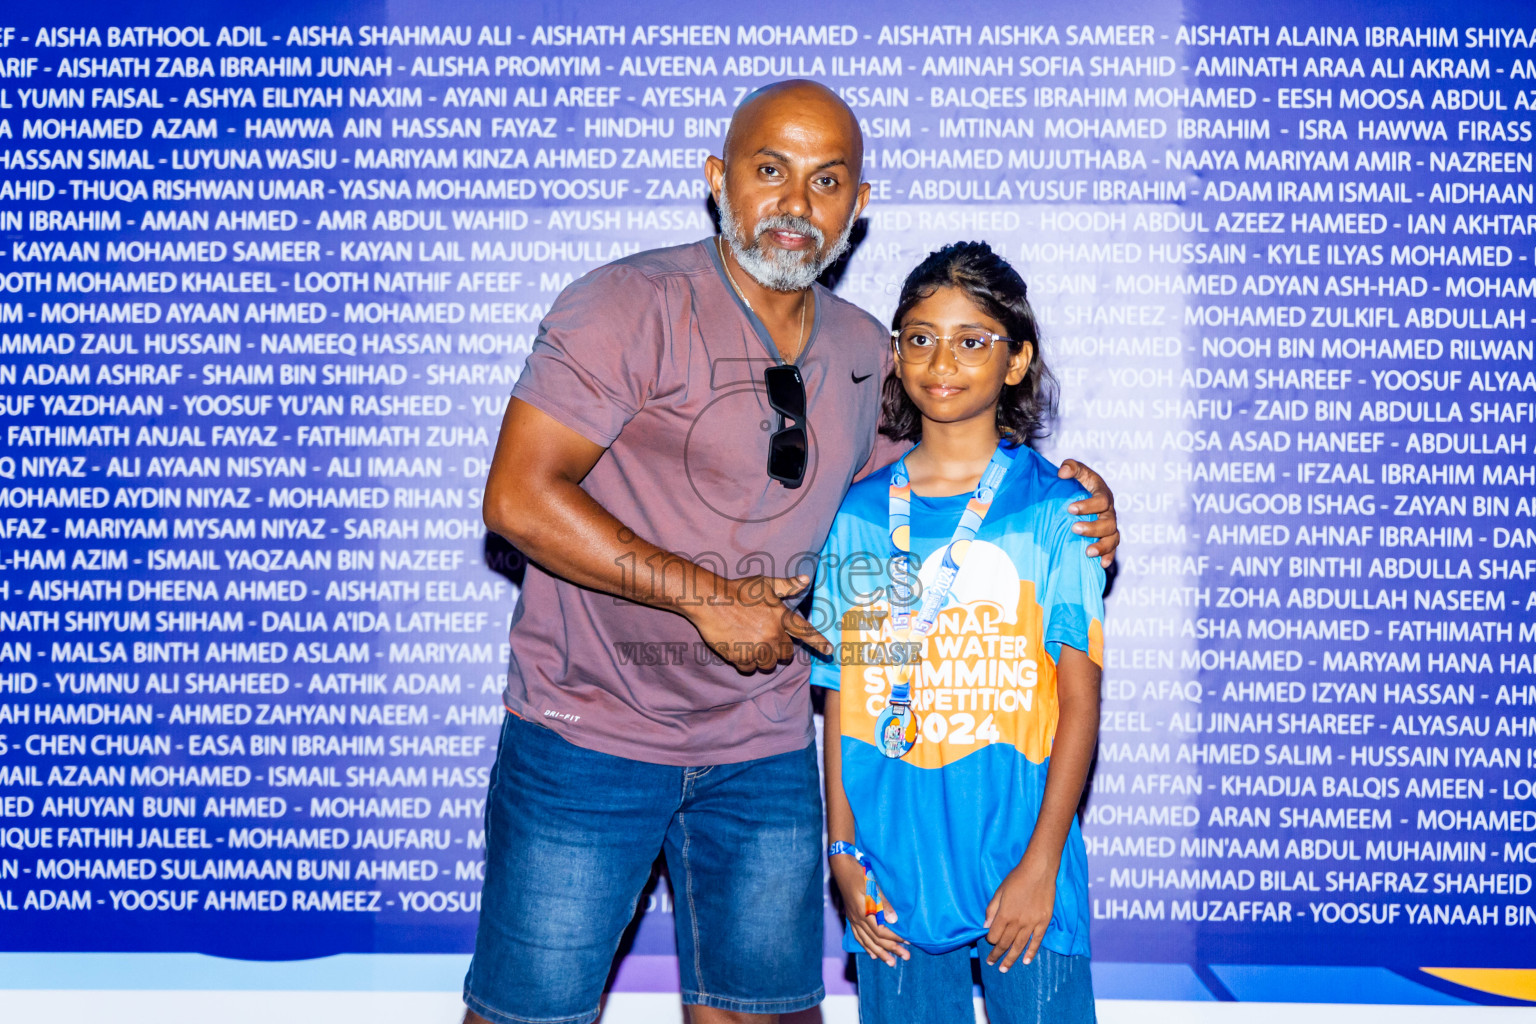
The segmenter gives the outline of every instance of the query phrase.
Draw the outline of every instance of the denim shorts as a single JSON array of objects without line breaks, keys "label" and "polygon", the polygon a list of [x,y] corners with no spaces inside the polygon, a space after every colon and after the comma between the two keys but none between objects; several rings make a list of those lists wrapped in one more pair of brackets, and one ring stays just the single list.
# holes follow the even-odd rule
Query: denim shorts
[{"label": "denim shorts", "polygon": [[[1028,966],[1020,957],[1006,973],[985,962],[993,947],[984,940],[937,956],[908,945],[911,960],[898,959],[894,968],[861,952],[856,954],[860,1024],[974,1024],[972,965],[978,962],[987,1017],[991,1024],[1095,1024],[1096,1018],[1089,959],[1085,956],[1067,956],[1041,948]],[[972,949],[980,953],[979,960],[973,962]]]},{"label": "denim shorts", "polygon": [[658,854],[664,850],[674,897],[682,1002],[750,1013],[785,1013],[816,1006],[822,999],[822,809],[815,747],[737,764],[683,768],[639,762],[578,747],[546,729],[508,714],[503,728],[486,807],[486,872],[475,952],[464,984],[465,1005],[495,1024],[586,1024],[598,1018],[601,995],[619,944]]}]

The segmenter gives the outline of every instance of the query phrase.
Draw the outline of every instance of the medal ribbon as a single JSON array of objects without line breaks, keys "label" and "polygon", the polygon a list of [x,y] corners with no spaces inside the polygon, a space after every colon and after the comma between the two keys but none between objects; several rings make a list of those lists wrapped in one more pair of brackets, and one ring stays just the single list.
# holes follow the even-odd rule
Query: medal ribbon
[{"label": "medal ribbon", "polygon": [[[899,641],[919,641],[927,636],[950,592],[973,539],[983,522],[1015,458],[1014,451],[1001,443],[993,455],[944,550],[940,571],[933,585],[925,590],[916,622],[911,621],[912,586],[910,579],[910,509],[911,489],[905,456],[893,466],[890,479],[889,508],[891,587],[891,624],[894,637]],[[897,680],[892,686],[889,704],[910,704],[910,681],[916,663],[908,663],[899,670]]]}]

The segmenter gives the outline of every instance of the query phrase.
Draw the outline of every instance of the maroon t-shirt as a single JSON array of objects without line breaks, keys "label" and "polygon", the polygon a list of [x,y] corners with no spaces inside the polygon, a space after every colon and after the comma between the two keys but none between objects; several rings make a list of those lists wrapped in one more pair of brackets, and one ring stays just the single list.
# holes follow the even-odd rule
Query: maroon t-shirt
[{"label": "maroon t-shirt", "polygon": [[[792,490],[766,476],[769,436],[779,423],[767,400],[762,371],[781,361],[766,329],[731,289],[712,239],[684,246],[643,252],[597,269],[563,290],[548,313],[513,395],[607,449],[581,486],[637,535],[727,577],[814,575],[815,561],[844,494],[875,446],[881,380],[888,364],[888,333],[873,317],[819,286],[813,287],[814,324],[796,362],[806,386],[809,454],[803,486]],[[584,747],[651,763],[691,766],[738,762],[800,749],[812,740],[807,665],[802,657],[772,672],[745,675],[704,651],[697,631],[682,616],[576,586],[530,565],[510,630],[512,657],[504,699],[508,709]],[[625,567],[648,585],[652,566]]]}]

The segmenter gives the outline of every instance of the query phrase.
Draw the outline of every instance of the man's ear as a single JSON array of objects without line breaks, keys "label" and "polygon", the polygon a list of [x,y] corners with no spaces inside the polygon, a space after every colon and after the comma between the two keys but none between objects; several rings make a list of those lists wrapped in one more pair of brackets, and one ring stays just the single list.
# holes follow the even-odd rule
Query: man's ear
[{"label": "man's ear", "polygon": [[712,155],[707,157],[704,166],[706,179],[712,195],[718,205],[719,199],[723,185],[725,166],[723,159],[717,156]]},{"label": "man's ear", "polygon": [[870,200],[871,188],[869,182],[861,182],[857,188],[855,204],[850,220],[855,221],[859,218]]}]

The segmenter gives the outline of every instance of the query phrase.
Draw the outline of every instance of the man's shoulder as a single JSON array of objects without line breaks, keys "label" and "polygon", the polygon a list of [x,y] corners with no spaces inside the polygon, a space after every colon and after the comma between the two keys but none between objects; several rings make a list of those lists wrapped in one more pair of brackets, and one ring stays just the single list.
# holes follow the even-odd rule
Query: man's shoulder
[{"label": "man's shoulder", "polygon": [[888,331],[878,319],[860,307],[842,298],[835,293],[817,283],[816,288],[825,314],[831,319],[839,323],[840,329],[866,332],[883,344],[889,339]]},{"label": "man's shoulder", "polygon": [[622,309],[629,315],[640,309],[650,308],[665,289],[669,278],[696,275],[709,269],[708,256],[699,242],[682,245],[641,251],[597,267],[569,284],[556,299],[552,311],[558,313],[589,308],[594,303],[605,309]]},{"label": "man's shoulder", "polygon": [[710,258],[703,242],[698,241],[679,245],[639,251],[594,269],[589,276],[637,276],[656,281],[670,277],[695,275],[711,270]]}]

